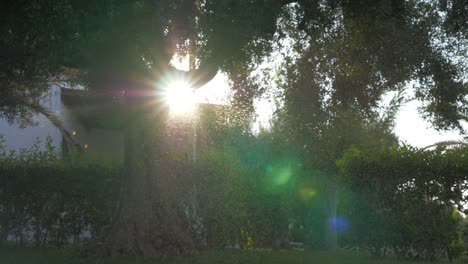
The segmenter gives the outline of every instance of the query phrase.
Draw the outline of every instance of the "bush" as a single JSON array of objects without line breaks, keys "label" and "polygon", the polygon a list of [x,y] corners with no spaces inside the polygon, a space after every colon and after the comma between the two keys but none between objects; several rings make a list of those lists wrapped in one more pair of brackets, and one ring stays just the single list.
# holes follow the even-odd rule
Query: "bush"
[{"label": "bush", "polygon": [[288,180],[278,181],[275,177],[276,171],[281,169],[270,164],[277,164],[290,165],[285,162],[280,162],[281,158],[272,155],[270,142],[266,139],[246,133],[232,131],[221,138],[222,142],[212,148],[205,150],[199,158],[195,166],[197,172],[194,178],[198,193],[199,213],[204,228],[203,232],[208,246],[214,247],[228,244],[237,243],[246,248],[259,247],[271,247],[273,240],[278,238],[287,239],[292,199],[291,193],[293,182]]},{"label": "bush", "polygon": [[354,229],[346,236],[342,238],[348,241],[369,247],[375,254],[380,254],[390,249],[400,256],[405,257],[411,256],[420,258],[431,259],[448,253],[450,257],[460,253],[460,217],[456,207],[461,209],[461,205],[464,201],[463,193],[466,188],[468,173],[468,150],[449,150],[439,149],[432,151],[424,151],[404,146],[385,150],[373,151],[354,148],[350,149],[338,163],[343,173],[342,179],[347,199],[340,204],[340,212],[351,220]]},{"label": "bush", "polygon": [[0,237],[2,242],[8,238],[13,239],[22,244],[32,241],[37,245],[56,244],[63,244],[69,242],[77,242],[87,237],[93,236],[104,223],[108,222],[115,204],[120,176],[120,168],[98,160],[91,160],[77,153],[60,156],[48,138],[45,150],[40,150],[39,141],[30,149],[17,152],[6,152],[2,139],[0,143]]}]

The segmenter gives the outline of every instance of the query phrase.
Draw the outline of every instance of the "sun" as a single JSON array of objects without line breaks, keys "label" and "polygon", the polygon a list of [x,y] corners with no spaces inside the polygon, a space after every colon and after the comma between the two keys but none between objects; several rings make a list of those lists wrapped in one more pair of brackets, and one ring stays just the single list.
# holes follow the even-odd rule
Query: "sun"
[{"label": "sun", "polygon": [[190,86],[187,82],[181,81],[172,81],[167,84],[164,90],[163,95],[163,99],[165,103],[169,106],[171,112],[176,114],[189,113],[193,111],[195,107],[196,101],[194,90]]}]

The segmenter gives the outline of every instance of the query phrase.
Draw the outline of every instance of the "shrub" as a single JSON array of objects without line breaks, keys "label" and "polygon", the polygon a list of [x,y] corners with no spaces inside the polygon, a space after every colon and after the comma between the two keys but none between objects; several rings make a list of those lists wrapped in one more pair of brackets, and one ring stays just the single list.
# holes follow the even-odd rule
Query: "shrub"
[{"label": "shrub", "polygon": [[431,151],[424,151],[404,146],[383,150],[373,151],[355,148],[350,149],[338,163],[343,173],[342,181],[347,199],[340,204],[340,212],[351,220],[353,225],[353,230],[343,239],[369,247],[376,254],[380,254],[387,249],[391,249],[398,255],[404,257],[412,256],[422,258],[431,259],[444,254],[448,251],[449,256],[460,253],[460,218],[456,208],[461,209],[461,205],[464,201],[463,192],[466,188],[468,173],[468,150],[450,150],[438,149]]},{"label": "shrub", "polygon": [[4,146],[4,141],[0,140],[0,238],[3,242],[9,237],[23,244],[33,240],[36,245],[61,244],[72,241],[76,242],[84,238],[94,235],[101,226],[108,221],[115,204],[120,176],[120,167],[97,160],[91,160],[85,156],[78,153],[62,155],[51,145],[51,139],[47,139],[45,150],[40,150],[38,141],[31,149],[7,152]]}]

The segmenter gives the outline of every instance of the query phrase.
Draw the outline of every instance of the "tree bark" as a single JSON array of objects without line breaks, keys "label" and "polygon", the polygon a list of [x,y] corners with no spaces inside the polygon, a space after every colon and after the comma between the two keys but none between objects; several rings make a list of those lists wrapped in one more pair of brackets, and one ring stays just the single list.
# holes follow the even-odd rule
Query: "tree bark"
[{"label": "tree bark", "polygon": [[0,246],[4,244],[7,240],[8,236],[8,231],[6,229],[5,227],[5,229],[1,229],[0,232]]},{"label": "tree bark", "polygon": [[114,256],[127,255],[141,255],[148,257],[167,255],[190,255],[197,251],[183,207],[184,193],[183,184],[180,184],[180,167],[171,156],[174,155],[170,145],[167,114],[163,112],[156,113],[154,109],[144,109],[133,115],[135,119],[131,121],[126,129],[125,156],[125,169],[119,206],[111,225],[104,231],[99,254]]},{"label": "tree bark", "polygon": [[326,230],[326,239],[325,237],[326,245],[328,250],[337,250],[338,246],[338,235],[337,228],[339,228],[331,223],[339,220],[336,219],[337,215],[337,186],[336,177],[331,176],[328,180],[327,201],[327,212],[326,214],[328,218],[326,222],[327,223]]}]

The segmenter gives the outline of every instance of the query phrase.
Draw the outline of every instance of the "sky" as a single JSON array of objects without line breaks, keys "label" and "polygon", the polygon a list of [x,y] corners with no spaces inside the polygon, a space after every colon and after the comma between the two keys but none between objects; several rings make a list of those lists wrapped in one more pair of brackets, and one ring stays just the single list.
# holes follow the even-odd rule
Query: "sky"
[{"label": "sky", "polygon": [[463,136],[456,131],[439,132],[430,126],[432,125],[422,118],[418,112],[417,109],[420,104],[416,101],[411,101],[405,105],[399,110],[394,131],[401,141],[417,147],[424,147],[441,141],[452,140],[463,140]]}]

